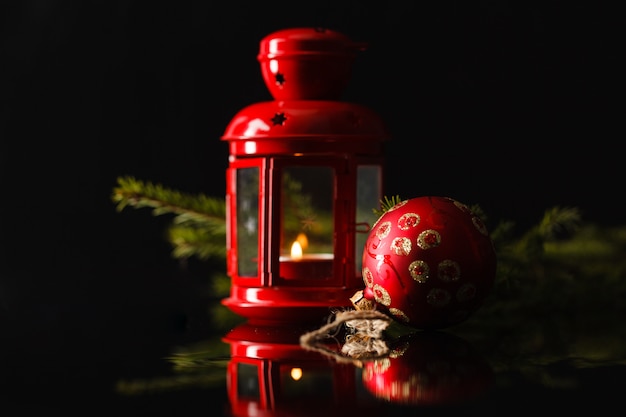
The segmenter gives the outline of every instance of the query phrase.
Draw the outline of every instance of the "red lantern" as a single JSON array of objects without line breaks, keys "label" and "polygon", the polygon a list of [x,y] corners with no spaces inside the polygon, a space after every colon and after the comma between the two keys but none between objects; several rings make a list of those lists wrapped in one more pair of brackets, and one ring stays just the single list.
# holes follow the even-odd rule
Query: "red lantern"
[{"label": "red lantern", "polygon": [[227,173],[227,269],[232,282],[230,297],[222,302],[237,314],[255,321],[298,321],[317,320],[327,314],[332,307],[351,307],[350,297],[363,285],[361,263],[363,246],[370,226],[376,219],[372,212],[382,197],[382,146],[388,135],[379,116],[367,107],[336,100],[349,78],[352,62],[357,52],[365,47],[334,31],[308,28],[297,28],[275,32],[262,39],[258,57],[265,83],[276,100],[249,105],[238,112],[227,127],[222,139],[229,142],[230,157]]}]

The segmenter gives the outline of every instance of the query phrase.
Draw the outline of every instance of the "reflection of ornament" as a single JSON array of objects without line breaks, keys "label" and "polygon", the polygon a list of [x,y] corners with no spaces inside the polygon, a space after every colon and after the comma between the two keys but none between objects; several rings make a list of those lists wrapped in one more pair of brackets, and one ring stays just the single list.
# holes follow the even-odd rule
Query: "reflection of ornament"
[{"label": "reflection of ornament", "polygon": [[451,334],[438,331],[421,331],[412,334],[392,350],[388,357],[364,363],[362,378],[364,387],[378,398],[395,403],[418,405],[427,405],[450,404],[475,399],[489,388],[493,381],[493,373],[489,365],[467,341]]},{"label": "reflection of ornament", "polygon": [[363,252],[363,279],[366,286],[362,295],[379,309],[387,312],[399,321],[421,329],[434,329],[447,327],[462,322],[480,307],[494,284],[496,269],[496,256],[488,231],[480,218],[473,214],[468,207],[451,198],[426,196],[402,201],[391,208],[380,217],[370,231]]}]

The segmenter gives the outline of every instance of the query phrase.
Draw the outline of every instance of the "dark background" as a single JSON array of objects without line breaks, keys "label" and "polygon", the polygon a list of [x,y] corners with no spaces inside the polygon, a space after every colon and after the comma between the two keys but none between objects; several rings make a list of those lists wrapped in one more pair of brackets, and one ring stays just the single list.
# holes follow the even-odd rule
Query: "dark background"
[{"label": "dark background", "polygon": [[71,259],[69,268],[111,262],[139,240],[147,253],[159,249],[159,222],[143,213],[115,214],[110,197],[117,176],[130,175],[187,192],[223,196],[228,149],[219,137],[235,113],[248,104],[271,99],[262,81],[256,56],[260,39],[278,29],[302,26],[323,26],[340,31],[356,41],[369,43],[368,50],[359,55],[344,99],[369,106],[381,115],[393,137],[387,148],[387,196],[446,195],[483,206],[493,225],[500,219],[509,219],[532,225],[550,205],[580,206],[587,221],[621,224],[621,141],[623,137],[623,24],[619,14],[590,2],[436,2],[432,5],[395,1],[366,6],[356,2],[260,2],[150,1],[21,1],[2,3],[1,143],[2,229],[5,261],[14,266]]},{"label": "dark background", "polygon": [[122,317],[123,305],[149,305],[158,295],[170,293],[178,276],[203,284],[205,267],[182,273],[162,235],[168,217],[152,217],[148,211],[128,209],[118,214],[110,198],[118,176],[129,175],[191,193],[224,196],[228,149],[220,137],[233,115],[246,105],[272,99],[262,81],[256,56],[260,39],[274,31],[299,26],[328,27],[370,46],[358,56],[344,100],[367,105],[381,115],[393,136],[386,149],[387,167],[386,194],[408,198],[423,195],[447,195],[469,204],[479,203],[489,216],[490,227],[503,218],[516,221],[521,229],[539,221],[545,209],[555,205],[580,207],[585,221],[609,225],[622,225],[623,158],[624,44],[622,15],[591,2],[550,1],[540,2],[481,1],[387,2],[326,1],[308,2],[112,1],[4,1],[0,7],[1,42],[0,81],[0,313],[7,340],[23,342],[8,354],[41,354],[42,345],[52,361],[78,333],[91,349],[102,349],[101,329],[128,321],[128,328],[145,329],[152,317]]}]

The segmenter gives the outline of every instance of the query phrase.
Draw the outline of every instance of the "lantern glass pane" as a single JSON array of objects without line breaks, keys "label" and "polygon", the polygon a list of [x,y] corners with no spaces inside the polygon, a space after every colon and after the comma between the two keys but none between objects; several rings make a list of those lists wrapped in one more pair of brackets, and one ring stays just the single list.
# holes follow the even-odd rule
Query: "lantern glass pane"
[{"label": "lantern glass pane", "polygon": [[256,401],[260,400],[260,394],[259,371],[258,367],[256,365],[244,363],[237,363],[237,395],[239,399],[256,400]]},{"label": "lantern glass pane", "polygon": [[294,404],[306,404],[313,405],[318,404],[322,401],[326,402],[335,397],[334,390],[333,372],[332,368],[319,366],[315,367],[295,368],[288,365],[282,365],[280,368],[280,390],[275,394],[280,396],[281,402],[291,405]]},{"label": "lantern glass pane", "polygon": [[382,181],[381,166],[377,165],[362,165],[357,167],[356,213],[356,224],[366,224],[370,227],[357,227],[357,231],[355,239],[355,263],[357,276],[362,274],[362,257],[365,244],[368,234],[368,229],[372,227],[378,217],[374,214],[373,209],[378,208],[382,197]]},{"label": "lantern glass pane", "polygon": [[248,168],[241,168],[236,171],[237,191],[236,200],[237,214],[237,247],[238,275],[242,277],[254,277],[258,276],[259,242],[259,167],[250,167]]},{"label": "lantern glass pane", "polygon": [[286,166],[282,171],[280,260],[281,266],[280,274],[282,278],[293,279],[322,278],[330,278],[332,274],[334,255],[334,172],[332,167],[324,166]]}]

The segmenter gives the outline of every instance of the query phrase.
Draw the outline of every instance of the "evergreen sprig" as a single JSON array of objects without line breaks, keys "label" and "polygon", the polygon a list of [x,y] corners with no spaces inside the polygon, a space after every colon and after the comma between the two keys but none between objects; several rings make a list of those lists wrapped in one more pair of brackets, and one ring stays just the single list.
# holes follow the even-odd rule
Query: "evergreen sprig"
[{"label": "evergreen sprig", "polygon": [[397,204],[401,202],[402,200],[399,195],[395,195],[390,198],[386,196],[383,197],[383,199],[379,200],[380,205],[379,209],[374,208],[372,210],[374,214],[380,217],[381,216],[392,208]]},{"label": "evergreen sprig", "polygon": [[139,180],[131,176],[117,177],[117,186],[113,188],[112,200],[116,205],[118,213],[130,206],[137,209],[146,208],[152,209],[152,214],[156,216],[168,214],[173,215],[173,220],[167,232],[168,239],[174,248],[172,253],[173,257],[181,259],[193,257],[204,260],[214,257],[224,258],[226,254],[226,215],[225,200],[221,198],[210,197],[203,194],[193,194],[185,193],[154,183]]}]

